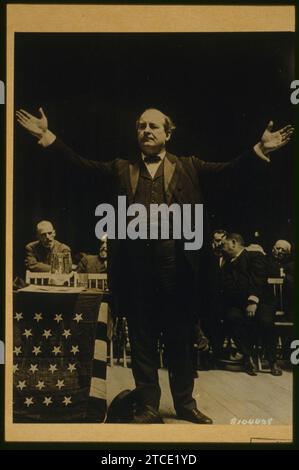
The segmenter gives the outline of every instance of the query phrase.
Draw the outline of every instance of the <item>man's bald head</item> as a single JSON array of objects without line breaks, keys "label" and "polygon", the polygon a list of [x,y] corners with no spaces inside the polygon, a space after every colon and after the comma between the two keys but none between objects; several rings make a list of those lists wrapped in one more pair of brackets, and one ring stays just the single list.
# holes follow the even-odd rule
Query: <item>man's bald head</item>
[{"label": "man's bald head", "polygon": [[36,227],[36,233],[39,240],[44,247],[50,249],[53,247],[56,234],[55,230],[51,222],[46,220],[43,220],[38,223]]},{"label": "man's bald head", "polygon": [[291,254],[291,249],[292,249],[291,245],[288,241],[284,240],[277,240],[274,245],[272,251],[274,258],[281,260],[287,257]]}]

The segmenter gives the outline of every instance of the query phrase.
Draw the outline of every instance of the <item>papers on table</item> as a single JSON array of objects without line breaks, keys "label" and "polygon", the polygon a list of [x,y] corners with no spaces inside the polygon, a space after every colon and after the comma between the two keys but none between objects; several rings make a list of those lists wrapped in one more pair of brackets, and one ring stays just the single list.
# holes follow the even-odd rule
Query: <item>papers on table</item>
[{"label": "papers on table", "polygon": [[51,286],[39,285],[31,284],[21,289],[19,289],[19,291],[28,292],[36,292],[41,293],[41,292],[62,293],[69,293],[73,294],[75,293],[79,293],[87,289],[84,287],[80,287],[60,286]]}]

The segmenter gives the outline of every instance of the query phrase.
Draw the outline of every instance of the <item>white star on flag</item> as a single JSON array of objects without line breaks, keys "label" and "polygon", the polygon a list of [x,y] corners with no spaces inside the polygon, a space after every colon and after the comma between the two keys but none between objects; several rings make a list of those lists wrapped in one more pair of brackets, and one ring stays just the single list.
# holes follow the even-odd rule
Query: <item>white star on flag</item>
[{"label": "white star on flag", "polygon": [[74,344],[71,348],[71,351],[74,355],[79,352],[79,348],[78,345],[74,346]]},{"label": "white star on flag", "polygon": [[22,318],[23,320],[23,314],[22,312],[18,313],[16,311],[14,318],[15,319],[19,322]]},{"label": "white star on flag", "polygon": [[65,406],[67,406],[72,403],[71,400],[71,396],[67,397],[65,396],[63,401],[61,402],[65,404]]},{"label": "white star on flag", "polygon": [[41,353],[41,349],[40,346],[36,347],[35,345],[32,351],[33,355],[34,353],[35,355],[36,356]]},{"label": "white star on flag", "polygon": [[61,314],[55,314],[54,321],[56,321],[58,323],[63,320],[63,318]]},{"label": "white star on flag", "polygon": [[51,364],[48,370],[53,374],[56,370],[57,372],[57,366],[55,364]]},{"label": "white star on flag", "polygon": [[76,365],[74,364],[69,363],[68,365],[68,369],[70,372],[74,372],[72,371],[76,370]]},{"label": "white star on flag", "polygon": [[24,405],[25,403],[28,408],[31,404],[32,406],[34,402],[33,401],[33,397],[26,397],[25,402],[24,400]]},{"label": "white star on flag", "polygon": [[51,331],[51,329],[47,330],[44,329],[44,331],[42,335],[42,336],[46,337],[47,340],[48,338],[48,337],[52,336]]},{"label": "white star on flag", "polygon": [[36,388],[38,388],[40,390],[45,387],[44,382],[45,381],[38,381],[37,385],[36,383]]},{"label": "white star on flag", "polygon": [[18,364],[14,364],[13,367],[13,373],[14,373],[19,370]]},{"label": "white star on flag", "polygon": [[42,313],[35,313],[34,316],[34,320],[36,320],[38,322],[43,319]]},{"label": "white star on flag", "polygon": [[66,385],[64,385],[64,380],[59,380],[59,378],[56,384],[56,387],[60,388],[59,389],[59,390]]},{"label": "white star on flag", "polygon": [[52,351],[55,355],[56,356],[57,354],[61,354],[61,347],[59,346],[54,346],[52,350]]},{"label": "white star on flag", "polygon": [[29,338],[27,337],[33,336],[32,334],[32,330],[30,329],[25,329],[24,333],[21,335],[26,336],[27,340]]},{"label": "white star on flag", "polygon": [[35,364],[36,365],[32,364],[31,363],[29,370],[34,374],[36,371],[37,373],[38,368],[39,367]]},{"label": "white star on flag", "polygon": [[82,314],[75,314],[74,318],[72,319],[78,323],[83,319]]},{"label": "white star on flag", "polygon": [[17,355],[17,357],[20,353],[21,355],[21,347],[15,347],[13,351],[13,353]]},{"label": "white star on flag", "polygon": [[24,387],[25,389],[26,387],[26,382],[25,380],[23,381],[19,381],[17,387],[18,388],[22,391]]},{"label": "white star on flag", "polygon": [[71,335],[70,329],[66,330],[65,329],[62,335],[63,337],[64,335],[67,340],[68,336],[72,336]]},{"label": "white star on flag", "polygon": [[47,407],[48,405],[53,403],[52,400],[52,398],[50,397],[45,397],[43,402]]}]

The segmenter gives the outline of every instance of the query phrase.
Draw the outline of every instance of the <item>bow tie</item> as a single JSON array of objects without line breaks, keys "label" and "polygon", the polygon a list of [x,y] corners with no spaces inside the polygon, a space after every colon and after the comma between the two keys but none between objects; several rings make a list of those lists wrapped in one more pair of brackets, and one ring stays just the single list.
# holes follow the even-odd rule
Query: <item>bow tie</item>
[{"label": "bow tie", "polygon": [[159,163],[161,161],[161,157],[158,155],[146,155],[144,159],[144,163]]}]

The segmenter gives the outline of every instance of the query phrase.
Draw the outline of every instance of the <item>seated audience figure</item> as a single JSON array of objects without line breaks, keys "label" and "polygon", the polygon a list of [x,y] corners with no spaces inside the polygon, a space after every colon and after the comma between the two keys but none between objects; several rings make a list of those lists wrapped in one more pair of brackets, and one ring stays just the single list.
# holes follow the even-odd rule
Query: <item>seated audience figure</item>
[{"label": "seated audience figure", "polygon": [[224,263],[223,245],[223,241],[226,236],[227,236],[227,232],[222,229],[218,229],[213,231],[212,246],[213,252],[217,261],[218,266],[221,268]]},{"label": "seated audience figure", "polygon": [[77,267],[77,273],[107,273],[107,236],[104,236],[100,241],[100,247],[98,255],[84,255],[81,259]]},{"label": "seated audience figure", "polygon": [[250,375],[257,375],[257,368],[253,359],[254,347],[261,335],[272,375],[277,376],[283,374],[276,361],[276,338],[274,322],[274,316],[275,310],[274,306],[275,300],[271,290],[267,284],[267,266],[266,257],[258,251],[246,251],[241,234],[231,233],[223,240],[223,249],[228,259],[223,266],[221,278],[223,301],[226,319],[229,324],[233,339],[244,357],[244,363],[245,371]]},{"label": "seated audience figure", "polygon": [[66,245],[60,242],[55,239],[56,232],[51,222],[44,220],[37,224],[36,229],[36,233],[38,240],[32,242],[26,245],[25,250],[25,263],[26,269],[35,272],[51,272],[51,259],[53,254],[58,253],[71,253],[71,249]]},{"label": "seated audience figure", "polygon": [[268,260],[269,264],[269,271],[268,276],[272,278],[284,278],[283,291],[283,308],[285,312],[287,317],[292,318],[293,314],[293,301],[294,269],[294,261],[292,257],[292,246],[288,241],[284,240],[277,240],[274,245],[272,249],[272,253]]},{"label": "seated audience figure", "polygon": [[222,323],[223,316],[222,301],[220,293],[220,287],[221,271],[225,260],[223,250],[223,241],[227,234],[225,230],[221,229],[217,229],[213,231],[211,244],[214,257],[211,261],[211,267],[213,270],[213,277],[212,281],[214,287],[213,292],[210,296],[210,300],[208,304],[208,314],[202,318],[202,327],[209,340],[212,349],[211,364],[210,364],[212,368],[218,368],[218,361],[222,356],[223,351],[222,350],[225,335]]}]

